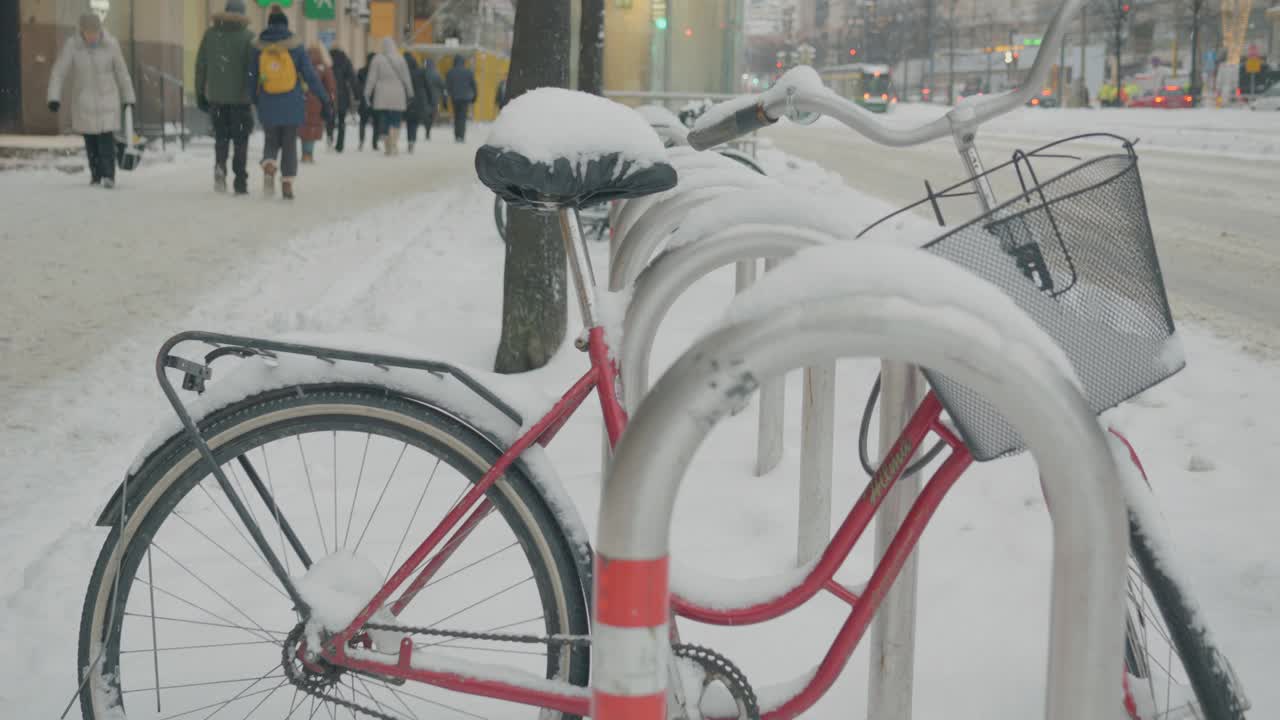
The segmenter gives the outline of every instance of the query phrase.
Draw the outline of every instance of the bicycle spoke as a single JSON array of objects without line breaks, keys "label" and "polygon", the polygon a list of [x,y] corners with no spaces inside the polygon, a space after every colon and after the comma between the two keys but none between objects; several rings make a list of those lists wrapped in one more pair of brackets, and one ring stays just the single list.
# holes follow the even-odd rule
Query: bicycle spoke
[{"label": "bicycle spoke", "polygon": [[287,600],[289,600],[288,595],[273,582],[253,569],[241,559],[207,534],[194,525],[175,509],[172,515],[186,524],[229,557],[265,583],[271,588]]},{"label": "bicycle spoke", "polygon": [[366,433],[366,441],[362,455],[355,488],[353,494],[351,506],[349,510],[348,522],[342,543],[343,550],[347,547],[356,505],[366,464],[368,451],[371,440],[371,433]]},{"label": "bicycle spoke", "polygon": [[[206,681],[190,683],[184,683],[161,686],[160,689],[174,689],[210,686],[245,682],[255,683],[265,679],[283,678],[283,675],[265,675],[258,678],[251,677],[211,681]],[[138,692],[146,692],[155,690],[157,688],[151,687],[121,690],[121,694],[126,694]]]},{"label": "bicycle spoke", "polygon": [[[272,509],[279,533],[281,548],[281,554],[285,560],[287,573],[292,575],[292,571],[288,560],[289,554],[286,548],[284,534],[284,529],[278,504],[274,502],[276,494],[265,444],[260,447],[267,478],[267,483],[272,501],[268,507]],[[240,460],[246,472],[250,472],[251,468],[247,463],[247,456],[242,455]],[[251,479],[255,476],[251,474]]]},{"label": "bicycle spoke", "polygon": [[[155,620],[199,625],[211,627],[218,627],[243,630],[257,636],[258,631],[250,627],[227,622],[215,623],[185,618],[179,618],[156,615]],[[125,611],[122,616],[131,617],[147,618],[151,616]],[[267,633],[287,637],[288,631],[272,630],[262,630]],[[264,642],[281,642],[282,640],[275,641],[268,640]],[[162,589],[157,588],[161,593],[166,592]]]},{"label": "bicycle spoke", "polygon": [[[484,717],[447,704],[435,701],[429,699],[402,689],[397,689],[383,682],[379,681],[379,686],[388,691],[400,702],[415,720],[419,718],[412,710],[404,700],[403,695],[437,707],[453,711],[465,716],[482,720],[486,720]],[[362,678],[362,682],[368,691],[368,685]]]},{"label": "bicycle spoke", "polygon": [[[248,476],[264,505],[275,518],[279,532],[282,552],[285,558],[286,574],[291,574],[288,561],[288,548],[291,547],[306,569],[311,567],[312,561],[301,541],[288,521],[283,515],[275,499],[275,492],[264,445],[262,452],[268,475],[268,485],[264,486],[259,475],[249,459],[248,455],[241,455],[237,459]],[[290,545],[284,545],[286,538]]]},{"label": "bicycle spoke", "polygon": [[301,435],[294,436],[303,464],[303,468],[317,522],[318,529],[320,533],[322,550],[328,551],[328,543],[325,535],[316,497],[309,467],[301,441]]},{"label": "bicycle spoke", "polygon": [[388,580],[395,567],[398,556],[403,547],[408,535],[419,512],[422,504],[441,463],[441,459],[437,457],[436,462],[413,511],[395,551],[384,577],[384,583]]},{"label": "bicycle spoke", "polygon": [[387,490],[408,448],[408,443],[405,441],[395,463],[381,492],[359,537],[355,546],[354,551],[358,551],[361,544],[385,496]]},{"label": "bicycle spoke", "polygon": [[152,555],[149,547],[146,553],[148,572],[149,600],[149,608],[151,619],[151,629],[154,675],[154,681],[156,688],[156,709],[157,713],[161,712],[161,700],[159,690],[160,684],[158,662],[158,651],[156,650],[158,643],[155,614],[154,573],[152,563]]},{"label": "bicycle spoke", "polygon": [[[259,631],[268,632],[260,626],[256,629],[241,625],[236,625],[229,619],[211,611],[198,604],[164,588],[152,585],[149,581],[138,578],[136,581],[186,605],[225,623],[227,627],[233,627],[243,629],[264,640],[270,640],[269,636],[263,636]],[[162,618],[153,614],[148,616],[140,615],[138,617],[150,617],[153,621]]]},{"label": "bicycle spoke", "polygon": [[[243,482],[240,477],[240,473],[237,472],[235,464],[227,462],[226,467],[230,469],[232,478],[242,498],[246,498],[251,497],[245,491]],[[245,504],[255,524],[261,527],[261,523],[257,516],[256,512],[253,508],[253,504],[246,499]],[[262,554],[260,549],[245,536],[237,524],[236,529],[241,536],[260,557]]]},{"label": "bicycle spoke", "polygon": [[[250,689],[257,684],[268,677],[269,673],[273,671],[274,667],[269,667],[265,674],[251,685],[243,689],[232,698],[209,714],[205,716],[202,720],[210,720],[216,715],[228,706],[232,702],[240,698]],[[275,687],[277,688],[287,682],[287,678]]]},{"label": "bicycle spoke", "polygon": [[[174,720],[200,711],[223,706],[235,700],[225,700],[216,702],[190,709],[171,715],[166,716],[160,720]],[[265,688],[240,696],[239,699],[244,699],[272,692],[273,688]]]},{"label": "bicycle spoke", "polygon": [[[252,550],[257,555],[265,560],[262,552],[243,531],[241,527],[242,523],[235,521],[226,511],[217,500],[215,496],[205,486],[204,482],[196,483],[196,487],[204,494],[219,513]],[[245,505],[250,510],[250,514],[253,518],[252,504],[246,500]],[[172,514],[181,517],[176,508]],[[242,498],[249,497],[240,490]],[[234,470],[234,466],[226,465],[230,467]],[[191,523],[183,518],[185,522]]]},{"label": "bicycle spoke", "polygon": [[[265,632],[265,628],[255,620],[245,611],[221,593],[214,587],[202,579],[158,544],[153,542],[151,546],[163,554],[174,562],[194,579],[216,596],[221,599],[252,624]],[[227,620],[211,613],[208,613],[222,620]]]},{"label": "bicycle spoke", "polygon": [[463,608],[427,626],[432,628],[482,604],[490,601],[532,580],[534,580],[532,575],[524,579],[510,585]]},{"label": "bicycle spoke", "polygon": [[445,575],[434,579],[425,585],[423,589],[429,588],[436,584],[476,566],[518,545],[518,540],[514,542],[464,566]]},{"label": "bicycle spoke", "polygon": [[338,506],[339,502],[338,483],[338,464],[337,441],[337,432],[335,429],[332,433],[333,445],[332,444],[333,457],[333,491],[334,495],[333,500],[333,507],[334,523],[332,528],[334,540],[334,552],[336,553],[338,549]]},{"label": "bicycle spoke", "polygon": [[[385,713],[391,714],[384,704],[372,694],[372,690],[364,678],[358,675],[352,675],[353,682],[351,684],[353,699],[353,703],[358,691],[355,687],[354,679],[358,679],[365,688],[365,692],[360,694],[373,701],[377,707]],[[405,704],[401,698],[396,697],[414,719],[418,720],[416,714]]]},{"label": "bicycle spoke", "polygon": [[[255,641],[232,642],[222,643],[212,643],[166,647],[153,648],[155,652],[170,652],[186,650],[207,649],[231,647],[268,644],[277,646],[278,642],[273,640],[257,640]],[[141,648],[143,649],[122,650],[118,651],[121,655],[141,653],[142,652],[153,652],[152,648]]]},{"label": "bicycle spoke", "polygon": [[259,708],[282,687],[289,683],[287,678],[270,690],[270,691],[262,700],[247,712],[241,720],[249,720],[253,713]]}]

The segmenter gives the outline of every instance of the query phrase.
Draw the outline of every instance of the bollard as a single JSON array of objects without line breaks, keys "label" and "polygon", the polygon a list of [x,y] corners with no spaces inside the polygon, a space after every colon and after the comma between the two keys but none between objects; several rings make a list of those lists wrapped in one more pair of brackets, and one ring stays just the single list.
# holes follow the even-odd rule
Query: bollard
[{"label": "bollard", "polygon": [[797,566],[803,565],[818,558],[825,548],[830,538],[832,494],[832,471],[834,439],[835,365],[831,362],[804,369],[801,457],[799,488]]},{"label": "bollard", "polygon": [[[783,455],[785,400],[786,393],[785,378],[775,378],[762,382],[759,392],[759,408],[755,473],[757,477],[765,475],[775,469],[781,461]],[[774,269],[780,261],[777,257],[769,257],[765,259],[765,274]]]},{"label": "bollard", "polygon": [[[897,579],[887,594],[871,628],[870,673],[868,692],[868,717],[901,720],[911,717],[917,598],[918,551],[911,554],[902,568]],[[923,398],[926,383],[915,367],[899,362],[882,362],[879,436],[880,458],[884,458]],[[875,558],[879,562],[920,491],[920,478],[918,474],[902,476],[887,496],[875,518]],[[909,460],[913,462],[919,455],[919,451]]]}]

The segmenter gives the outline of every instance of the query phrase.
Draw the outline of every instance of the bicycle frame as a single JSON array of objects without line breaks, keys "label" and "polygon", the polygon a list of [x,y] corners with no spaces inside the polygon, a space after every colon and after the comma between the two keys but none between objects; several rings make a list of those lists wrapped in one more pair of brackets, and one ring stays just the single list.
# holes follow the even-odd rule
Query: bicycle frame
[{"label": "bicycle frame", "polygon": [[[807,577],[801,583],[773,600],[739,609],[714,609],[674,596],[673,613],[694,621],[720,625],[743,625],[764,622],[792,611],[824,589],[847,603],[851,610],[813,677],[799,693],[763,716],[772,720],[796,717],[817,702],[834,683],[864,634],[882,600],[942,499],[973,460],[960,438],[941,422],[942,405],[933,394],[927,395]],[[483,496],[524,451],[536,443],[546,446],[593,391],[598,394],[611,446],[618,441],[627,419],[613,389],[619,375],[596,311],[594,279],[576,213],[559,210],[563,233],[585,325],[590,368],[559,400],[549,412],[518,438],[409,556],[347,628],[329,638],[319,656],[336,666],[378,675],[416,681],[459,692],[532,705],[578,715],[590,714],[590,701],[580,688],[566,685],[558,690],[413,666],[413,639],[404,636],[394,662],[371,658],[369,653],[349,652],[362,641],[361,629],[382,606],[398,616],[492,508]],[[861,595],[835,582],[834,576],[864,532],[885,497],[931,431],[951,446],[953,452],[940,466],[907,517]]]}]

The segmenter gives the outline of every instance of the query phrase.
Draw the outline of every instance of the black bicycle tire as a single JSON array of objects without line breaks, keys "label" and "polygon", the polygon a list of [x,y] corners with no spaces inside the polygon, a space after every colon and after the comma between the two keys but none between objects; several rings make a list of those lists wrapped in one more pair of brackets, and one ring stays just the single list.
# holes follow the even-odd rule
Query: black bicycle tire
[{"label": "black bicycle tire", "polygon": [[1191,685],[1204,720],[1244,720],[1247,703],[1237,695],[1235,681],[1221,652],[1211,643],[1206,630],[1195,619],[1196,611],[1188,602],[1184,590],[1162,567],[1137,515],[1129,512],[1130,552],[1169,632],[1170,639]]},{"label": "black bicycle tire", "polygon": [[[437,409],[403,399],[380,388],[361,386],[297,386],[255,395],[216,412],[199,424],[204,436],[228,431],[265,413],[292,407],[337,403],[355,407],[372,407],[402,413],[445,430],[490,463],[500,455],[491,443],[466,424]],[[500,481],[510,487],[530,514],[554,558],[559,578],[550,578],[546,566],[529,557],[544,603],[548,589],[542,581],[560,582],[569,627],[548,627],[548,633],[582,635],[589,633],[589,607],[571,543],[524,471],[514,464]],[[95,657],[100,639],[92,638],[93,621],[106,567],[120,538],[121,527],[116,523],[105,540],[89,582],[81,615],[77,656],[77,678],[83,719],[102,720],[94,715],[92,697],[93,683],[81,682],[95,661],[115,660],[100,672],[109,673],[117,666],[120,645],[119,618],[128,601],[128,589],[119,590],[116,599],[107,601],[103,611],[116,616],[109,624],[104,617],[103,627],[114,627],[114,637],[106,638],[106,651]],[[172,466],[196,451],[183,432],[168,439],[130,478],[129,499],[133,504],[149,494]],[[202,460],[173,478],[127,542],[131,546],[135,538],[153,532],[200,479],[210,475]],[[249,430],[214,452],[220,461],[228,461],[239,455],[238,448],[258,446],[257,438],[279,429],[280,424],[275,423]],[[589,674],[589,648],[580,646],[567,647],[570,666],[567,681],[585,687]],[[144,542],[141,548],[126,547],[120,563],[131,585],[149,542]],[[511,524],[511,502],[496,487],[488,494],[522,545],[528,537]],[[287,421],[285,425],[308,424],[304,421]],[[405,435],[420,433],[402,426]],[[341,414],[316,416],[343,418]],[[478,474],[469,477],[475,483]]]}]

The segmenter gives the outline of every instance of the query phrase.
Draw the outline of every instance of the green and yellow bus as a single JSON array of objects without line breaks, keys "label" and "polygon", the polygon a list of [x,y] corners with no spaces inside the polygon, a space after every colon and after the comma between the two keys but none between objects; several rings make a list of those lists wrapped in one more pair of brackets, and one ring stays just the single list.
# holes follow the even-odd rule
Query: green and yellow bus
[{"label": "green and yellow bus", "polygon": [[854,101],[871,112],[886,113],[898,101],[897,92],[892,80],[891,71],[888,66],[863,63],[855,63],[828,67],[819,70],[819,74],[826,85],[839,95]]}]

